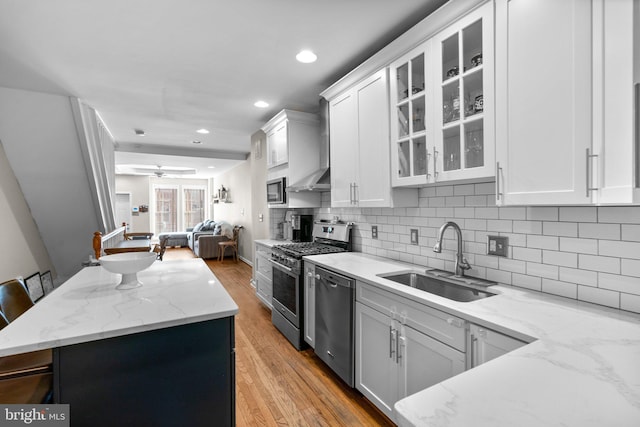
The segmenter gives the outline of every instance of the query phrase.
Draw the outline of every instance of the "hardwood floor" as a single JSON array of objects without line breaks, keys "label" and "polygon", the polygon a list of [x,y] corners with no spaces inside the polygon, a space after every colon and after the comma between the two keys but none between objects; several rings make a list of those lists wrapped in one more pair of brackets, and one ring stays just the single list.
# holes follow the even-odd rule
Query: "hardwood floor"
[{"label": "hardwood floor", "polygon": [[[208,265],[240,308],[235,322],[236,356],[236,410],[237,426],[390,426],[394,425],[358,392],[345,384],[309,349],[299,352],[289,343],[271,323],[271,313],[256,298],[254,289],[250,284],[252,268],[243,262],[236,263],[228,259],[222,263],[215,260],[206,260]],[[194,257],[189,249],[167,249],[164,260],[189,258]]]}]

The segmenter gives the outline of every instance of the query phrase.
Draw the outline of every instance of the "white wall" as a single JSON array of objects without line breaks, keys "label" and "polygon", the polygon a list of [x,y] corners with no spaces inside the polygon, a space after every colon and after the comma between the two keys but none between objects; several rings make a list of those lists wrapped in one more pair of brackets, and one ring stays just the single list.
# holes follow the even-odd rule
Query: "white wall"
[{"label": "white wall", "polygon": [[14,174],[9,163],[2,145],[0,141],[0,206],[4,207],[0,215],[0,233],[3,237],[3,243],[2,256],[0,256],[0,283],[18,276],[27,277],[34,273],[51,270],[55,278],[55,272],[36,225]]},{"label": "white wall", "polygon": [[82,268],[81,264],[92,252],[92,236],[99,228],[98,215],[95,209],[82,156],[69,97],[5,88],[0,88],[0,140],[23,193],[60,280],[64,281]]},{"label": "white wall", "polygon": [[229,192],[230,203],[216,203],[214,206],[214,212],[213,219],[217,221],[225,221],[233,225],[241,225],[245,228],[240,232],[239,241],[239,255],[251,263],[253,260],[253,238],[251,218],[252,212],[251,161],[247,160],[223,174],[218,176],[214,180],[214,187],[216,190],[223,185]]}]

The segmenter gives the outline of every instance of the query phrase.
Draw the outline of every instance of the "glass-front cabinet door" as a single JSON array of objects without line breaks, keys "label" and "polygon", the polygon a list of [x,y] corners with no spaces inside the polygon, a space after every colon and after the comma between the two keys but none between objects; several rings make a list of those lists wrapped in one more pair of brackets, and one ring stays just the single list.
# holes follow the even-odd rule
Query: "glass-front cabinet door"
[{"label": "glass-front cabinet door", "polygon": [[429,123],[430,113],[434,100],[430,83],[429,68],[430,42],[426,42],[390,65],[391,139],[392,179],[392,186],[405,186],[426,184],[431,174],[428,163],[429,152],[427,146],[432,140],[432,127]]},{"label": "glass-front cabinet door", "polygon": [[490,3],[468,15],[435,37],[433,43],[437,60],[434,92],[436,103],[433,158],[435,167],[432,173],[435,181],[442,181],[488,177],[495,176],[495,165],[493,113],[493,16]]}]

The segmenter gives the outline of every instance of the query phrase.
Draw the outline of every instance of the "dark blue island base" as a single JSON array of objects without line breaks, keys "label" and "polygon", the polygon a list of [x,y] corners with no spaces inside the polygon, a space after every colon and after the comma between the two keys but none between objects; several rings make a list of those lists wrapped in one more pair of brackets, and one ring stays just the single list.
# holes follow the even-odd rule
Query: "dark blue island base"
[{"label": "dark blue island base", "polygon": [[235,426],[235,366],[234,317],[225,318],[205,321],[55,348],[53,353],[54,361],[54,403],[70,404],[71,426],[111,427],[116,426]]}]

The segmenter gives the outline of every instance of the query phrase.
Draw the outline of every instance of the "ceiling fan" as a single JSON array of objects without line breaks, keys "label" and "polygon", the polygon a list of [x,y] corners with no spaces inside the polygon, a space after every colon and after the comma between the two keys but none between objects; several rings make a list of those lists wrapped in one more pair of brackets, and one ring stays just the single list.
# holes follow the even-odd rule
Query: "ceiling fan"
[{"label": "ceiling fan", "polygon": [[134,174],[141,174],[154,175],[160,178],[166,175],[191,175],[196,174],[197,170],[193,168],[177,167],[164,167],[160,165],[155,166],[157,167],[149,166],[138,166],[130,169]]}]

